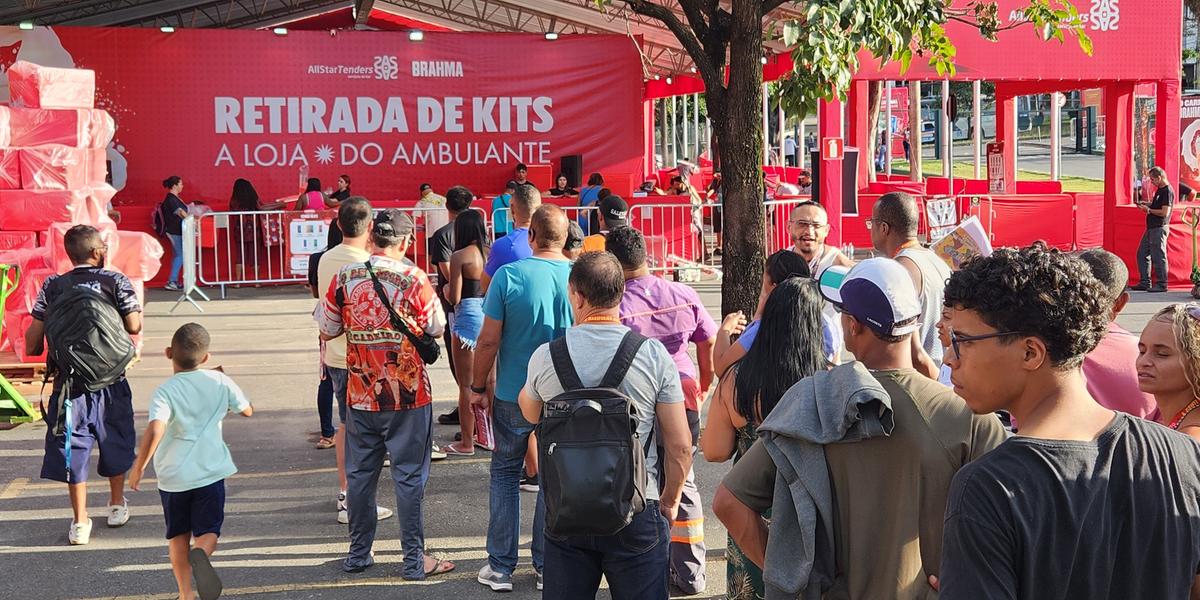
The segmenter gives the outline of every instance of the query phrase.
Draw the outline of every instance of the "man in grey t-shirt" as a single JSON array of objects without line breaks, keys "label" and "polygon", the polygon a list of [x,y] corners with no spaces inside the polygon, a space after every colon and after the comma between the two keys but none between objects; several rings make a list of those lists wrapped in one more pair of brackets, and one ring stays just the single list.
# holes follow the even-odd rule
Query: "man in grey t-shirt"
[{"label": "man in grey t-shirt", "polygon": [[[624,529],[611,536],[545,536],[543,598],[547,600],[594,597],[602,575],[607,579],[613,599],[662,600],[668,599],[669,523],[675,520],[685,478],[692,462],[691,436],[684,408],[678,371],[670,355],[659,341],[651,339],[643,343],[618,389],[632,399],[636,413],[638,435],[646,450],[647,506]],[[576,323],[565,335],[570,357],[584,386],[598,386],[628,329],[620,323],[619,308],[624,290],[624,271],[614,256],[608,253],[586,253],[573,265],[569,279],[569,290]],[[549,343],[538,347],[530,360],[527,382],[518,399],[524,417],[533,424],[540,421],[543,402],[563,392],[550,355]],[[656,483],[659,468],[666,469],[661,495]],[[659,457],[656,446],[662,446],[666,455]]]}]

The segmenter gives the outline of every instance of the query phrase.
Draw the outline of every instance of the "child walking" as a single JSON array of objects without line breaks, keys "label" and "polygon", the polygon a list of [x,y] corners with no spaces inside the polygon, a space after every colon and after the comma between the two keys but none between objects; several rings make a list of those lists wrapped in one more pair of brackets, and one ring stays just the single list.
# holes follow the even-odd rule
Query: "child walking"
[{"label": "child walking", "polygon": [[137,492],[147,463],[153,457],[166,524],[170,560],[181,600],[193,600],[192,581],[194,577],[201,600],[214,600],[220,596],[223,587],[209,559],[215,550],[224,517],[225,479],[237,471],[222,436],[221,424],[226,412],[236,412],[246,417],[252,416],[252,406],[238,386],[222,372],[199,369],[209,358],[210,335],[200,324],[189,323],[176,330],[166,355],[173,363],[175,374],[157,389],[151,399],[148,425],[136,460],[129,478],[131,488]]}]

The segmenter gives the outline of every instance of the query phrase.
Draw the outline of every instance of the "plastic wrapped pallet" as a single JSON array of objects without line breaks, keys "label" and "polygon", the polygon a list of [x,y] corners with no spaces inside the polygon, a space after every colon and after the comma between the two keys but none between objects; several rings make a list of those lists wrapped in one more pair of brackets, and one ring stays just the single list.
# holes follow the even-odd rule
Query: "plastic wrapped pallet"
[{"label": "plastic wrapped pallet", "polygon": [[161,260],[164,254],[163,246],[155,237],[143,232],[121,230],[117,232],[120,239],[118,251],[109,253],[111,266],[133,280],[152,280],[161,268]]},{"label": "plastic wrapped pallet", "polygon": [[[49,264],[56,272],[61,273],[68,271],[74,267],[73,261],[66,253],[64,245],[64,239],[66,232],[75,225],[71,223],[55,223],[50,226],[46,232],[45,247],[49,249]],[[93,226],[99,231],[102,241],[108,248],[109,263],[113,263],[112,258],[119,255],[121,240],[116,225],[112,223],[101,223]]]},{"label": "plastic wrapped pallet", "polygon": [[115,135],[115,121],[106,111],[97,109],[31,109],[0,106],[0,147],[31,147],[49,144],[59,144],[80,148],[105,148]]},{"label": "plastic wrapped pallet", "polygon": [[45,351],[40,355],[28,355],[24,337],[26,331],[32,323],[32,317],[28,312],[10,310],[5,313],[4,335],[9,341],[12,349],[19,362],[45,362]]},{"label": "plastic wrapped pallet", "polygon": [[19,149],[0,149],[0,190],[6,190],[21,189],[20,155]]},{"label": "plastic wrapped pallet", "polygon": [[18,249],[29,249],[37,247],[38,237],[37,232],[31,231],[5,231],[0,233],[0,251]]},{"label": "plastic wrapped pallet", "polygon": [[17,61],[7,70],[10,92],[10,100],[13,106],[33,108],[90,108],[94,107],[95,89],[95,71],[86,69],[44,67],[27,61]]},{"label": "plastic wrapped pallet", "polygon": [[107,205],[117,191],[110,186],[103,185],[72,190],[0,190],[0,230],[46,230],[54,223],[94,224],[113,223],[107,214]]},{"label": "plastic wrapped pallet", "polygon": [[45,277],[54,272],[48,268],[49,248],[40,247],[0,251],[0,263],[17,266],[20,277],[17,288],[8,298],[7,310],[21,309],[27,313],[31,311],[38,292]]},{"label": "plastic wrapped pallet", "polygon": [[57,144],[51,144],[30,148],[20,149],[20,178],[23,189],[34,190],[70,190],[104,184],[107,171],[105,149],[75,148]]}]

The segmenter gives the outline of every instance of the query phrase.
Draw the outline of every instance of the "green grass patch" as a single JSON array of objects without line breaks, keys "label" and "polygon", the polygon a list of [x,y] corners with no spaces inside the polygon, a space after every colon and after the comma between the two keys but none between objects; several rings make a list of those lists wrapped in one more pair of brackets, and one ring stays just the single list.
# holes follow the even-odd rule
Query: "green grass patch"
[{"label": "green grass patch", "polygon": [[[1104,181],[1097,179],[1068,176],[1062,176],[1063,189],[1067,192],[1080,192],[1103,193],[1104,189]],[[974,178],[974,168],[972,162],[955,162],[953,166],[953,176],[957,179]],[[922,172],[927,176],[942,176],[942,164],[940,160],[928,160],[922,162]],[[1019,180],[1038,181],[1050,180],[1050,174],[1026,170],[1018,170],[1018,176]],[[893,174],[909,175],[909,165],[907,161],[901,160],[893,160],[892,169]],[[986,168],[981,173],[981,178],[986,176]]]}]

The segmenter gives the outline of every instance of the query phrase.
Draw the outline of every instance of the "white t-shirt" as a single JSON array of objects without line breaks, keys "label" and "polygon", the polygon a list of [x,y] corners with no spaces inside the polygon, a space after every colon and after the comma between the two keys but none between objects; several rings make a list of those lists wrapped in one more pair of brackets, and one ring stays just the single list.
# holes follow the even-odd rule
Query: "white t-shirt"
[{"label": "white t-shirt", "polygon": [[159,386],[150,398],[149,421],[163,421],[166,425],[164,435],[153,457],[153,462],[158,481],[158,489],[168,492],[182,492],[200,488],[224,479],[238,472],[222,436],[222,421],[227,412],[242,412],[251,405],[235,382],[220,371],[202,369],[178,373]]}]

